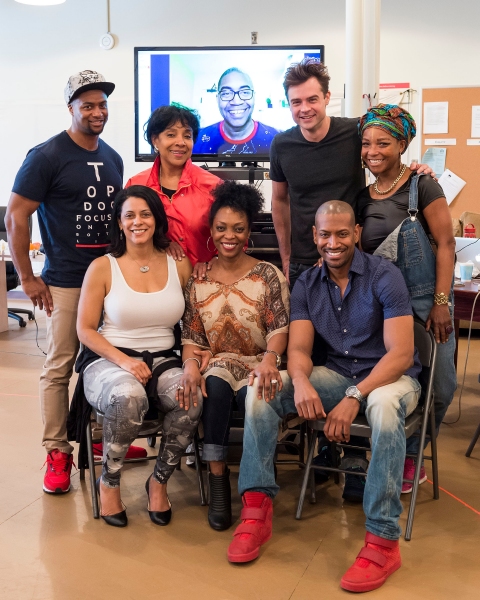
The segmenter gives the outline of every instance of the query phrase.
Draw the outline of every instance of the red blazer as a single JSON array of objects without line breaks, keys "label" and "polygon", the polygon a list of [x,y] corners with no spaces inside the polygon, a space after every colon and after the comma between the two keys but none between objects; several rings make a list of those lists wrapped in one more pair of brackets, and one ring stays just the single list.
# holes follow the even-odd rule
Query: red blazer
[{"label": "red blazer", "polygon": [[[194,266],[199,261],[203,262],[211,260],[216,252],[207,249],[207,241],[210,235],[208,216],[213,200],[211,192],[221,181],[217,176],[193,164],[190,158],[185,165],[178,186],[171,199],[160,190],[159,177],[160,157],[157,156],[152,168],[139,173],[128,180],[125,187],[133,185],[144,185],[156,191],[163,204],[168,220],[168,238],[181,245],[186,255]],[[208,246],[215,251],[212,240]]]}]

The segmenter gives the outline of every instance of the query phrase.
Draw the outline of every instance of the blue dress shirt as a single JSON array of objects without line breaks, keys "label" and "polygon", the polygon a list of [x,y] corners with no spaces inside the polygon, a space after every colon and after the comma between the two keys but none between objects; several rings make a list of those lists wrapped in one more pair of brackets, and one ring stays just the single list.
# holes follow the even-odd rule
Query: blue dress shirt
[{"label": "blue dress shirt", "polygon": [[[328,355],[326,367],[346,377],[361,381],[367,377],[373,368],[386,353],[383,336],[384,320],[413,314],[409,294],[400,270],[389,261],[380,257],[367,254],[355,249],[353,260],[349,270],[349,281],[342,299],[340,287],[329,276],[328,268],[324,262],[321,268],[314,266],[303,273],[296,282],[291,295],[291,321],[300,320],[310,320],[326,346]],[[404,374],[417,379],[422,368],[415,348],[413,365]]]}]

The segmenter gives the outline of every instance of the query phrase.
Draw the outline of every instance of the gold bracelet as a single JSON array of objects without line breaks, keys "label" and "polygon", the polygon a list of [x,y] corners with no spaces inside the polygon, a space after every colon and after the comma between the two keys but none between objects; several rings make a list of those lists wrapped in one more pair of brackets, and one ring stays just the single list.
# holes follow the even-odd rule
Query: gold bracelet
[{"label": "gold bracelet", "polygon": [[448,303],[448,296],[444,293],[442,292],[438,294],[434,294],[434,303],[437,305],[447,305]]}]

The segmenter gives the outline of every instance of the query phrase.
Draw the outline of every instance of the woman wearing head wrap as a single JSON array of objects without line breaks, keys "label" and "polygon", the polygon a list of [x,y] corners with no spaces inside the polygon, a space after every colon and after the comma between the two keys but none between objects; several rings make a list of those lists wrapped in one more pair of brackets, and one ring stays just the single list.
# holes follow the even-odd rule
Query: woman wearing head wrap
[{"label": "woman wearing head wrap", "polygon": [[[376,178],[374,183],[361,191],[357,199],[357,216],[361,231],[361,247],[363,251],[387,256],[386,251],[397,253],[398,243],[395,233],[409,216],[409,193],[418,185],[418,219],[428,237],[421,232],[423,243],[417,239],[404,237],[402,243],[408,255],[405,263],[414,280],[412,286],[406,277],[412,299],[412,306],[415,314],[425,321],[427,330],[431,328],[438,344],[436,370],[434,383],[435,417],[437,431],[452,400],[456,387],[456,372],[454,364],[455,338],[452,325],[453,311],[453,278],[455,247],[451,217],[443,190],[435,180],[428,176],[418,178],[418,182],[412,180],[414,173],[402,161],[402,155],[417,132],[415,123],[411,115],[398,106],[380,104],[369,109],[359,122],[359,133],[362,139],[362,160]],[[405,462],[404,479],[413,479],[415,468],[414,459],[407,458]],[[418,437],[411,437],[407,442],[407,454],[415,454],[418,450]],[[412,489],[412,483],[403,483],[402,493],[409,493]],[[420,476],[420,484],[427,480],[423,464]],[[430,255],[430,267],[426,269],[425,255]],[[397,263],[404,275],[401,264]]]}]

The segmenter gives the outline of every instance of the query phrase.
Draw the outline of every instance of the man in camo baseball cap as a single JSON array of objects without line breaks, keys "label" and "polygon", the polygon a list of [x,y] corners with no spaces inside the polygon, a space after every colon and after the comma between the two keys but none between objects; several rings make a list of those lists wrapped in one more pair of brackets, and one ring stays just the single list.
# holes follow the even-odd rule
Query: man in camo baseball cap
[{"label": "man in camo baseball cap", "polygon": [[115,88],[115,84],[106,81],[104,76],[96,71],[89,70],[85,70],[71,76],[65,88],[64,95],[67,105],[70,103],[83,92],[94,89],[98,89],[104,92],[108,98]]}]

